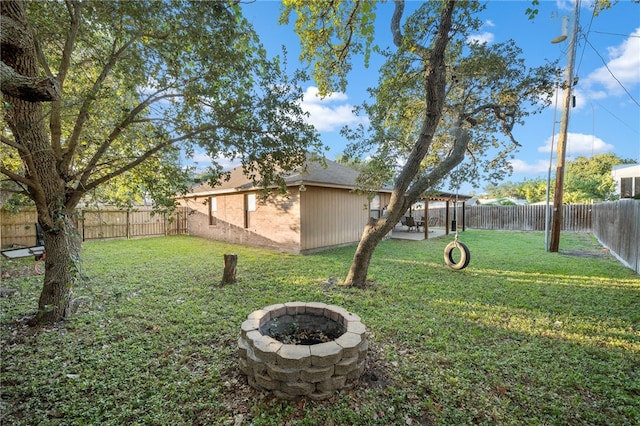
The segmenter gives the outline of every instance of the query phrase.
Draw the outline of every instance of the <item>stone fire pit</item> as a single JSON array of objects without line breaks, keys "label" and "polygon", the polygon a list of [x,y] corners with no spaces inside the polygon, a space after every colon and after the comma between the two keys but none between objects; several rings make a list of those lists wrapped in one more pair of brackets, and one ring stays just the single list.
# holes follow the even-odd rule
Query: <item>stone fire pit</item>
[{"label": "stone fire pit", "polygon": [[366,329],[359,317],[338,306],[319,303],[290,302],[265,307],[251,313],[241,326],[241,336],[238,341],[240,370],[247,375],[249,384],[256,389],[272,391],[276,397],[283,399],[294,399],[306,396],[318,400],[327,399],[338,389],[352,388],[364,371],[368,346],[365,335]]}]

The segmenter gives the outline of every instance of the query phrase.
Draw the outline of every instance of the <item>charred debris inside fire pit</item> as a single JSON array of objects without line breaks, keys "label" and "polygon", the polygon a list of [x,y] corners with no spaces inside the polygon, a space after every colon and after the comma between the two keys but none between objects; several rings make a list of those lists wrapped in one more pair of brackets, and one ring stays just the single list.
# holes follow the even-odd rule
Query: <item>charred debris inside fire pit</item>
[{"label": "charred debris inside fire pit", "polygon": [[240,370],[248,377],[248,382],[252,387],[273,392],[275,396],[284,399],[294,399],[306,396],[319,400],[328,398],[337,390],[353,387],[364,371],[368,346],[365,335],[366,329],[358,316],[338,306],[314,302],[291,302],[283,304],[271,305],[251,313],[242,324],[241,336],[238,341]]},{"label": "charred debris inside fire pit", "polygon": [[268,321],[265,326],[260,328],[261,333],[269,335],[275,339],[285,344],[304,345],[312,345],[329,342],[338,338],[345,332],[345,326],[323,316],[307,314],[298,314],[294,316],[287,315],[282,318],[274,318]]}]

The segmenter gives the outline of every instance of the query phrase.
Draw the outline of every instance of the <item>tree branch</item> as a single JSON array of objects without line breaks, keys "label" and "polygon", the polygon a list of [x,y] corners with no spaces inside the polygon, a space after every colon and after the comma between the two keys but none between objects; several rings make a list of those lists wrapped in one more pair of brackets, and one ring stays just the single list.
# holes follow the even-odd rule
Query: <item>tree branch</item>
[{"label": "tree branch", "polygon": [[509,137],[513,144],[520,147],[520,143],[515,140],[512,133],[513,128],[515,124],[515,114],[513,106],[504,107],[499,104],[491,103],[484,104],[477,107],[468,114],[463,115],[463,120],[473,124],[474,121],[473,116],[487,110],[491,110],[496,118],[502,125],[502,133]]},{"label": "tree branch", "polygon": [[[405,38],[402,32],[401,25],[401,20],[404,9],[404,0],[394,0],[395,7],[391,22],[391,29],[394,45],[399,48],[408,47],[422,58],[425,59],[429,56],[429,50],[421,45]],[[402,45],[408,43],[410,44],[407,47]]]},{"label": "tree branch", "polygon": [[14,56],[15,52],[20,52],[33,48],[28,44],[32,39],[27,22],[18,22],[13,18],[25,15],[20,10],[23,4],[14,2],[2,1],[3,12],[0,16],[0,25],[2,29],[0,33],[0,43],[2,55],[2,61],[0,61],[0,91],[5,95],[30,102],[47,102],[60,99],[61,93],[60,88],[55,79],[23,75],[15,70],[11,64],[5,62],[6,59]]},{"label": "tree branch", "polygon": [[[143,154],[137,157],[131,162],[110,173],[106,174],[95,180],[89,183],[80,181],[80,182],[67,201],[67,202],[76,203],[85,193],[118,176],[123,174],[139,165],[163,149],[168,147],[181,140],[186,139],[193,136],[191,135],[185,135],[181,137],[168,140],[163,143],[157,145]],[[86,180],[89,176],[83,176]]]},{"label": "tree branch", "polygon": [[391,22],[391,30],[393,38],[394,45],[399,48],[401,48],[404,37],[402,33],[400,22],[403,14],[404,8],[404,0],[394,0],[395,7]]},{"label": "tree branch", "polygon": [[34,186],[34,181],[30,179],[29,179],[24,176],[17,174],[2,166],[0,166],[0,173],[4,174],[6,176],[11,180],[17,182],[18,182],[28,187]]},{"label": "tree branch", "polygon": [[[81,11],[85,3],[66,0],[65,3],[69,16],[69,30],[67,31],[61,58],[56,77],[61,87],[63,87],[71,64],[71,60],[81,22],[80,17]],[[62,120],[61,116],[62,112],[62,103],[60,101],[53,104],[49,122],[51,145],[53,150],[58,161],[63,161],[64,154],[62,148]],[[66,170],[64,167],[60,171]]]},{"label": "tree branch", "polygon": [[421,163],[429,149],[442,115],[445,100],[446,84],[446,78],[445,55],[452,23],[452,16],[455,5],[455,0],[449,0],[443,11],[434,46],[426,65],[425,88],[426,114],[418,137],[404,167],[396,180],[395,188],[404,193],[413,178],[418,172]]},{"label": "tree branch", "polygon": [[66,3],[69,13],[70,27],[66,37],[57,77],[61,85],[63,85],[69,70],[71,62],[71,59],[78,33],[80,28],[80,15],[85,3],[73,1],[74,2],[67,1]]},{"label": "tree branch", "polygon": [[24,146],[13,139],[9,139],[9,138],[3,135],[0,135],[0,142],[1,142],[11,147],[16,149],[20,153],[27,153],[28,151]]},{"label": "tree branch", "polygon": [[81,187],[86,185],[98,162],[118,136],[133,122],[138,114],[150,105],[163,99],[182,96],[181,94],[169,93],[159,96],[155,96],[158,92],[156,92],[131,110],[127,116],[116,126],[106,139],[100,146],[87,165],[81,173],[80,182]]},{"label": "tree branch", "polygon": [[56,80],[49,77],[27,77],[19,74],[11,67],[3,62],[0,62],[0,89],[4,95],[13,97],[30,102],[48,102],[60,99],[61,93],[60,88]]},{"label": "tree branch", "polygon": [[[81,198],[83,194],[116,177],[131,170],[151,157],[160,151],[179,142],[195,137],[205,132],[216,129],[223,126],[208,125],[199,128],[193,131],[177,137],[169,139],[153,147],[141,155],[137,157],[132,161],[109,173],[104,175],[93,181],[88,182],[91,173],[87,174],[86,169],[82,178],[78,184],[72,196],[74,200]],[[94,164],[91,169],[92,172],[98,164]]]},{"label": "tree branch", "polygon": [[[85,98],[77,116],[73,131],[70,137],[62,159],[61,170],[68,171],[73,157],[75,153],[84,124],[89,117],[89,110],[101,86],[117,62],[124,53],[138,38],[142,34],[137,34],[119,48],[115,52],[109,59],[109,61],[102,70],[100,74],[94,83],[89,93]],[[114,48],[116,43],[114,40]]]},{"label": "tree branch", "polygon": [[425,176],[416,181],[407,194],[407,198],[411,200],[417,200],[427,188],[431,187],[435,183],[440,181],[452,170],[462,162],[465,156],[471,137],[470,133],[459,126],[463,123],[458,122],[452,132],[455,139],[453,148],[449,155],[442,161],[431,171]]}]

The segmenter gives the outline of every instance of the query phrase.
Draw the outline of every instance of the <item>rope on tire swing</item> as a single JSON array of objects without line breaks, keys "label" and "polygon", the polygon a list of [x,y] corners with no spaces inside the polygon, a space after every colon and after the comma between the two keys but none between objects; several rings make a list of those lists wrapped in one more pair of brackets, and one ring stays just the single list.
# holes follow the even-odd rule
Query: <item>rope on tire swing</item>
[{"label": "rope on tire swing", "polygon": [[[467,246],[463,243],[459,241],[459,237],[457,223],[456,224],[455,235],[454,240],[447,245],[444,250],[444,261],[446,265],[455,270],[461,270],[467,267],[470,261],[470,252]],[[457,208],[459,185],[456,188],[456,197],[454,203],[454,222],[455,220],[455,213]],[[454,250],[457,249],[460,253],[460,258],[457,262],[454,258]]]}]

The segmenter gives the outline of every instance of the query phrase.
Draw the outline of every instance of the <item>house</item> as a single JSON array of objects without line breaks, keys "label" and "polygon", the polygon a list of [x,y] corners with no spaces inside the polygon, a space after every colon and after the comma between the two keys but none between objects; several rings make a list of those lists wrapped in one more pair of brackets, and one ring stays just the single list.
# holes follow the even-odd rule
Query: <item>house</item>
[{"label": "house", "polygon": [[264,198],[263,191],[244,175],[241,166],[230,171],[230,179],[215,187],[205,184],[195,188],[181,199],[180,203],[189,208],[187,227],[190,235],[260,247],[272,248],[291,253],[308,253],[342,245],[357,243],[369,218],[382,215],[382,208],[389,203],[390,191],[381,191],[370,200],[366,195],[355,191],[358,172],[350,167],[325,159],[326,165],[310,159],[304,167],[285,177],[287,193],[281,195],[274,191]]},{"label": "house", "polygon": [[640,198],[640,164],[626,164],[614,166],[611,173],[613,179],[616,183],[617,192],[621,198]]}]

